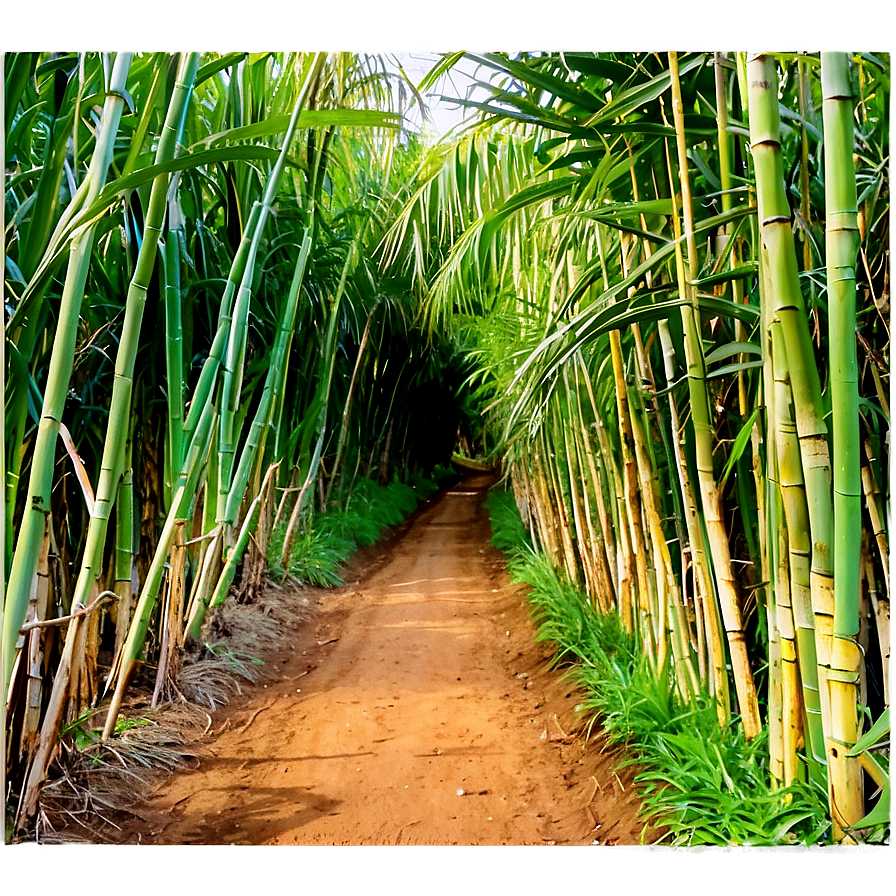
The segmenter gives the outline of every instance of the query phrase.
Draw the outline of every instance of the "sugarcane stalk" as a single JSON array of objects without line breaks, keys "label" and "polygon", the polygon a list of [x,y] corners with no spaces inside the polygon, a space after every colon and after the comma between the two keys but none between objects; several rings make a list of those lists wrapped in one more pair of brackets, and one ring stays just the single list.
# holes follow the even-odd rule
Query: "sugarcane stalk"
[{"label": "sugarcane stalk", "polygon": [[193,502],[202,461],[207,456],[215,414],[213,405],[209,403],[199,422],[185,457],[183,483],[179,485],[174,496],[148,571],[141,590],[134,616],[117,665],[110,674],[109,683],[115,680],[116,684],[102,736],[105,741],[113,734],[124,694],[143,647],[155,603],[161,583],[166,561],[174,536],[178,520],[188,518],[190,506]]},{"label": "sugarcane stalk", "polygon": [[[680,291],[687,300],[681,307],[691,413],[698,479],[703,508],[703,515],[721,611],[726,633],[742,726],[748,739],[754,739],[761,731],[757,696],[745,640],[744,630],[737,589],[731,565],[730,547],[721,507],[721,498],[713,470],[713,441],[714,431],[705,379],[705,362],[700,332],[698,311],[693,284],[698,274],[696,241],[695,237],[677,55],[669,52],[673,109],[685,235],[688,253],[688,276],[682,279],[681,262],[678,263]],[[679,234],[677,211],[673,216],[677,238]],[[676,256],[680,258],[679,243]]]},{"label": "sugarcane stalk", "polygon": [[[770,329],[774,375],[774,427],[778,479],[787,531],[789,574],[789,589],[777,590],[774,597],[780,612],[778,618],[782,641],[785,719],[789,715],[794,719],[800,714],[799,681],[802,686],[802,702],[806,718],[805,732],[806,752],[810,775],[817,780],[824,780],[826,772],[823,711],[820,691],[811,594],[811,551],[809,514],[793,411],[786,350],[779,322],[773,322]],[[787,760],[796,761],[794,744],[787,749],[788,728],[785,723],[785,785],[794,779],[794,769],[787,770]],[[798,664],[798,669],[791,669],[788,664]]]},{"label": "sugarcane stalk", "polygon": [[[94,511],[91,516],[83,558],[73,597],[76,602],[83,602],[101,574],[108,523],[124,464],[134,371],[147,292],[155,263],[159,238],[164,219],[169,176],[164,174],[154,178],[144,228],[144,234],[127,297],[121,338],[116,358],[115,375]],[[156,156],[156,164],[173,159],[182,132],[198,64],[198,52],[181,57],[176,82]]]},{"label": "sugarcane stalk", "polygon": [[881,491],[872,467],[873,453],[870,442],[865,440],[865,451],[868,462],[863,464],[861,474],[865,502],[872,528],[872,532],[878,550],[885,586],[889,593],[889,563],[888,538],[884,520],[885,516]]},{"label": "sugarcane stalk", "polygon": [[336,344],[339,310],[351,264],[354,259],[355,245],[349,248],[343,267],[338,286],[329,311],[330,316],[321,361],[320,376],[314,400],[305,424],[307,426],[312,423],[316,425],[318,436],[304,481],[297,495],[289,521],[286,528],[280,562],[282,568],[288,572],[290,558],[299,523],[305,504],[306,496],[317,475],[326,433],[326,423],[336,359]]},{"label": "sugarcane stalk", "polygon": [[[281,184],[287,158],[298,124],[300,114],[312,85],[321,71],[327,54],[317,53],[295,103],[278,158],[267,180],[261,202],[255,204],[258,208],[258,218],[249,247],[246,263],[236,295],[225,360],[222,382],[218,451],[219,455],[219,468],[217,504],[218,523],[225,520],[229,494],[231,489],[237,432],[235,425],[236,412],[240,402],[250,300],[255,272],[255,260],[267,220]],[[225,528],[225,541],[230,542],[229,529]]]},{"label": "sugarcane stalk", "polygon": [[826,262],[828,302],[830,386],[832,411],[834,610],[831,666],[828,676],[831,698],[831,721],[830,766],[833,820],[845,833],[865,815],[861,767],[857,757],[847,756],[859,737],[858,702],[862,654],[858,643],[862,521],[858,373],[856,350],[856,260],[859,244],[857,217],[857,192],[853,157],[855,146],[852,100],[847,53],[827,52],[821,54],[823,105],[826,224]]},{"label": "sugarcane stalk", "polygon": [[282,398],[280,386],[292,342],[299,295],[311,245],[310,231],[306,230],[293,278],[275,338],[261,399],[235,473],[223,521],[226,526],[234,525],[239,508],[244,496],[251,470],[257,456],[261,439],[271,424],[276,405]]},{"label": "sugarcane stalk", "polygon": [[208,605],[213,608],[222,604],[227,596],[238,566],[247,547],[258,520],[258,512],[273,475],[279,466],[281,461],[277,461],[269,467],[258,493],[248,508],[238,537],[234,545],[228,552],[224,567]]},{"label": "sugarcane stalk", "polygon": [[180,257],[184,250],[183,215],[178,202],[173,196],[168,203],[168,234],[161,257],[164,288],[166,338],[165,343],[168,423],[167,436],[167,452],[168,486],[170,490],[173,478],[181,468],[183,459],[184,413],[184,396],[183,342],[181,300]]},{"label": "sugarcane stalk", "polygon": [[[0,653],[2,657],[2,690],[4,694],[16,655],[15,644],[27,607],[33,579],[36,573],[47,515],[50,511],[57,434],[69,388],[82,299],[84,295],[95,229],[93,224],[77,232],[69,248],[68,265],[58,315],[58,319],[31,466],[26,502],[7,585]],[[111,162],[115,139],[124,106],[124,94],[132,53],[121,53],[116,57],[105,102],[96,146],[85,182],[88,207],[96,199],[105,182]]]},{"label": "sugarcane stalk", "polygon": [[[216,532],[215,545],[217,550],[219,537],[224,533],[222,527],[233,526],[247,487],[251,470],[259,453],[260,443],[271,423],[275,407],[279,398],[279,386],[283,379],[283,369],[286,365],[292,340],[299,295],[311,244],[310,233],[306,230],[290,289],[280,321],[261,398],[235,474],[224,519]],[[216,550],[208,551],[202,568],[201,581],[189,608],[186,634],[193,637],[199,637],[209,600],[209,593],[211,569],[208,564],[217,556]],[[229,552],[221,578],[228,574],[231,552],[238,550],[235,545]],[[220,593],[220,586],[215,586],[214,594]]]}]

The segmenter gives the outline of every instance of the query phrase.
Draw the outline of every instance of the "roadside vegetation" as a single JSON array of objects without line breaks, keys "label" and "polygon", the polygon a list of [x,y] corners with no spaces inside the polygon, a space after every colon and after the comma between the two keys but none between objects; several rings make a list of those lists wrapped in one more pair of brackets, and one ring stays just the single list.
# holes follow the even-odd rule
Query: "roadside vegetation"
[{"label": "roadside vegetation", "polygon": [[578,707],[591,730],[597,724],[611,743],[624,746],[627,758],[622,764],[637,765],[635,781],[642,799],[644,820],[666,829],[656,844],[770,846],[792,844],[815,845],[831,839],[824,791],[810,783],[796,782],[785,788],[776,786],[769,772],[767,733],[748,742],[736,720],[724,728],[719,727],[712,700],[704,693],[685,703],[669,681],[668,670],[658,675],[616,614],[601,614],[578,586],[531,545],[511,492],[498,489],[491,491],[487,502],[492,524],[494,544],[506,554],[512,580],[526,585],[539,638],[555,649],[554,665],[582,687],[586,695]]},{"label": "roadside vegetation", "polygon": [[770,787],[825,793],[831,843],[876,840],[888,837],[889,507],[889,58],[884,54],[561,53],[475,54],[485,95],[470,101],[479,121],[450,144],[433,147],[415,196],[388,235],[387,258],[411,271],[433,333],[450,329],[476,360],[487,444],[502,467],[533,542],[554,568],[637,645],[639,675],[652,674],[686,708],[711,703],[720,732],[734,727],[749,749],[767,750]]},{"label": "roadside vegetation", "polygon": [[[380,524],[408,511],[452,450],[500,468],[519,517],[499,539],[514,550],[513,573],[530,585],[544,635],[576,659],[602,725],[639,755],[647,811],[667,817],[672,843],[881,842],[889,837],[889,349],[890,307],[889,156],[890,62],[888,54],[594,53],[445,54],[422,84],[411,85],[376,55],[309,53],[7,53],[5,61],[5,514],[2,648],[8,817],[23,834],[32,829],[52,763],[86,709],[103,722],[100,741],[113,743],[132,680],[152,672],[161,700],[184,650],[204,641],[227,596],[251,605],[269,572],[332,585],[347,552],[372,540]],[[403,116],[462,56],[479,66],[480,92],[467,98],[468,125],[430,145],[403,126]]]}]

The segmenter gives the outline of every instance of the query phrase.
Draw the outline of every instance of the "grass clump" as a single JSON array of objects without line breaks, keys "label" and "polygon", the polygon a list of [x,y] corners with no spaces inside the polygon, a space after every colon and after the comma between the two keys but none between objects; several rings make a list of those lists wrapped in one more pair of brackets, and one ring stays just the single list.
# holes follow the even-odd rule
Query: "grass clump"
[{"label": "grass clump", "polygon": [[522,520],[512,492],[494,487],[488,494],[485,504],[490,516],[492,532],[491,544],[512,559],[526,550],[532,547],[529,534]]},{"label": "grass clump", "polygon": [[[287,571],[301,582],[320,587],[335,587],[342,584],[342,569],[349,559],[359,548],[373,545],[386,530],[399,524],[417,507],[418,503],[437,492],[440,486],[416,473],[408,484],[395,480],[384,487],[370,478],[358,478],[348,497],[341,505],[333,504],[326,512],[310,514],[296,536]],[[272,532],[268,554],[270,563],[275,564],[282,548],[285,529],[285,523]]]},{"label": "grass clump", "polygon": [[655,671],[617,615],[599,613],[588,598],[530,545],[511,493],[494,491],[487,501],[493,529],[493,543],[506,553],[513,580],[527,585],[540,640],[552,642],[558,651],[554,662],[571,661],[570,676],[587,692],[581,706],[603,729],[611,743],[624,744],[632,758],[621,764],[639,767],[635,779],[643,800],[642,818],[668,829],[661,841],[674,845],[749,845],[814,844],[830,839],[830,824],[826,814],[826,794],[810,784],[801,782],[786,788],[773,788],[769,771],[767,731],[748,743],[736,718],[724,729],[720,727],[710,697],[699,695],[686,704],[676,692],[668,667]]}]

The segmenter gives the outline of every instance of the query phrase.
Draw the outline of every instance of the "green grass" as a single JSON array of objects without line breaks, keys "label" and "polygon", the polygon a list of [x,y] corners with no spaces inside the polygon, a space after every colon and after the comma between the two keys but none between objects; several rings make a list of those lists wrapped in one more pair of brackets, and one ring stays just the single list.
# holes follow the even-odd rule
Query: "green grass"
[{"label": "green grass", "polygon": [[685,706],[675,691],[667,668],[656,674],[616,615],[601,615],[584,595],[553,568],[547,558],[532,549],[510,493],[495,490],[486,501],[492,518],[493,543],[507,554],[512,579],[529,586],[534,618],[538,625],[538,639],[556,645],[555,663],[572,662],[569,674],[587,693],[580,707],[602,726],[611,743],[624,744],[630,758],[622,764],[639,767],[635,780],[643,799],[643,819],[668,828],[662,841],[674,845],[745,845],[816,844],[830,838],[825,794],[805,782],[774,790],[770,782],[766,730],[752,742],[746,742],[736,718],[725,730],[719,727],[712,704],[706,695]]},{"label": "green grass", "polygon": [[[384,487],[368,478],[359,479],[342,506],[333,506],[325,513],[312,514],[297,534],[290,558],[289,572],[302,582],[320,587],[334,587],[342,584],[342,569],[357,549],[375,544],[386,530],[399,524],[416,509],[418,503],[437,492],[439,487],[435,482],[415,474],[408,485],[397,480]],[[275,564],[282,548],[285,527],[285,523],[272,532],[268,551],[269,563]]]}]

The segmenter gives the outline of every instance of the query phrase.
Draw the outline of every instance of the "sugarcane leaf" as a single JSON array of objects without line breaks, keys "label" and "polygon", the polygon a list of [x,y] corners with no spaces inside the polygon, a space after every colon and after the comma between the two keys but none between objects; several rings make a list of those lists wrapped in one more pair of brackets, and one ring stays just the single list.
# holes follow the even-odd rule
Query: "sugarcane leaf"
[{"label": "sugarcane leaf", "polygon": [[468,54],[469,58],[491,68],[508,73],[526,85],[536,87],[546,91],[550,94],[587,110],[596,111],[602,108],[605,104],[573,83],[541,71],[528,64],[508,59],[498,54],[487,53],[482,55]]},{"label": "sugarcane leaf", "polygon": [[743,279],[758,273],[758,263],[751,262],[726,271],[724,271],[691,281],[693,285],[702,287],[730,281]]},{"label": "sugarcane leaf", "polygon": [[887,707],[871,728],[860,738],[852,749],[846,755],[851,757],[856,756],[883,740],[885,736],[890,734],[889,711],[889,707]]},{"label": "sugarcane leaf", "polygon": [[[622,118],[656,99],[669,89],[671,84],[671,74],[667,69],[643,83],[637,84],[621,92],[605,105],[595,118],[588,121],[586,125],[595,125],[599,121],[605,121]],[[682,75],[700,65],[704,63],[704,56],[700,54],[680,65],[679,74]]]},{"label": "sugarcane leaf", "polygon": [[583,149],[573,150],[559,157],[548,165],[548,170],[557,170],[584,162],[592,161],[605,154],[605,150],[601,147],[590,147]]},{"label": "sugarcane leaf", "polygon": [[724,486],[732,470],[742,455],[746,447],[750,440],[752,429],[759,416],[760,410],[757,406],[753,411],[739,431],[732,444],[731,449],[722,474],[720,482],[720,487]]},{"label": "sugarcane leaf", "polygon": [[[662,262],[674,253],[676,244],[685,241],[683,235],[677,240],[669,240],[655,251],[651,257],[642,263],[630,273],[628,277],[609,290],[607,296],[619,294],[631,285],[636,285],[648,270],[653,270]],[[720,315],[737,317],[741,319],[753,320],[758,317],[759,309],[745,304],[738,304],[732,309],[733,302],[709,295],[700,294],[701,306]],[[569,306],[579,299],[592,284],[602,278],[600,259],[596,260],[587,266],[561,308],[561,313],[565,314]],[[754,206],[742,206],[726,212],[721,213],[698,223],[694,228],[697,233],[716,228],[756,213]]]},{"label": "sugarcane leaf", "polygon": [[706,378],[710,380],[718,376],[726,376],[730,373],[739,373],[745,370],[752,370],[757,367],[761,367],[765,362],[761,360],[757,361],[740,361],[736,364],[727,364],[723,367],[718,367],[710,373],[706,373]]},{"label": "sugarcane leaf", "polygon": [[627,64],[585,53],[570,53],[564,52],[560,54],[563,61],[570,69],[589,75],[601,77],[619,84],[626,82],[634,73],[634,69]]},{"label": "sugarcane leaf", "polygon": [[527,187],[517,192],[498,208],[489,214],[489,221],[496,227],[508,219],[513,213],[531,205],[543,202],[566,195],[576,184],[580,183],[580,177],[569,175]]},{"label": "sugarcane leaf", "polygon": [[42,78],[58,70],[63,70],[68,74],[78,63],[77,54],[69,53],[46,61],[37,66],[35,73],[36,78]]},{"label": "sugarcane leaf", "polygon": [[11,280],[19,282],[24,286],[27,282],[27,281],[15,261],[7,255],[5,253],[4,261]]},{"label": "sugarcane leaf", "polygon": [[[359,127],[396,128],[400,127],[401,119],[396,113],[359,109],[318,109],[314,110],[302,110],[299,115],[298,127],[303,128],[332,127]],[[252,140],[267,136],[284,134],[289,124],[290,116],[284,114],[245,126],[230,129],[204,138],[192,148],[203,145],[208,149],[224,144],[245,140]]]},{"label": "sugarcane leaf", "polygon": [[701,154],[695,150],[688,150],[688,157],[694,164],[709,184],[716,190],[721,190],[722,185],[718,177],[710,170]]},{"label": "sugarcane leaf", "polygon": [[6,145],[6,156],[7,160],[12,160],[16,153],[21,135],[29,132],[36,116],[45,108],[46,104],[44,101],[39,101],[19,115],[12,127]]},{"label": "sugarcane leaf", "polygon": [[754,354],[761,355],[761,347],[753,343],[745,342],[731,342],[717,348],[705,356],[705,361],[707,365],[713,364],[717,361],[739,354]]},{"label": "sugarcane leaf", "polygon": [[860,397],[858,403],[860,409],[864,409],[871,412],[880,418],[880,420],[885,426],[889,426],[889,417],[877,403],[867,398]]},{"label": "sugarcane leaf", "polygon": [[706,313],[711,313],[715,316],[733,317],[748,323],[755,323],[759,318],[760,310],[757,306],[746,303],[741,303],[708,294],[698,293],[697,298],[700,311]]},{"label": "sugarcane leaf", "polygon": [[246,58],[247,53],[234,52],[222,55],[220,58],[211,61],[202,66],[198,69],[195,81],[195,86],[198,86],[222,70],[238,63]]},{"label": "sugarcane leaf", "polygon": [[889,824],[890,820],[890,787],[889,782],[881,789],[881,794],[873,809],[861,819],[852,826],[855,829],[861,829],[881,825]]}]

